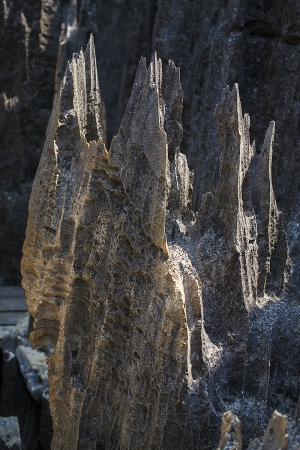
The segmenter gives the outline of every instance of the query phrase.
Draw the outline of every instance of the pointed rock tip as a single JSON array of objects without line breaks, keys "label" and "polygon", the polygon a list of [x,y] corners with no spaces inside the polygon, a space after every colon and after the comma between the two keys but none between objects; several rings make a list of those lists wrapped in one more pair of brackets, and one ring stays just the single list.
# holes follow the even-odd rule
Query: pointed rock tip
[{"label": "pointed rock tip", "polygon": [[217,104],[215,109],[214,116],[218,120],[222,119],[226,116],[227,117],[237,112],[241,112],[241,104],[239,92],[239,88],[237,83],[235,83],[231,91],[228,84],[222,91],[221,97],[221,101]]},{"label": "pointed rock tip", "polygon": [[94,37],[93,33],[91,33],[89,39],[87,46],[94,47]]},{"label": "pointed rock tip", "polygon": [[274,141],[275,133],[275,121],[270,121],[270,123],[266,132],[264,140],[262,147],[261,154],[270,153],[270,157],[272,154],[272,145]]},{"label": "pointed rock tip", "polygon": [[90,37],[85,50],[83,53],[82,48],[80,53],[83,55],[85,62],[86,66],[89,67],[96,66],[96,53],[95,49],[94,40],[93,34],[90,34]]},{"label": "pointed rock tip", "polygon": [[168,60],[168,66],[169,66],[176,69],[177,68],[173,60],[169,59]]},{"label": "pointed rock tip", "polygon": [[150,63],[154,63],[154,64],[158,62],[157,52],[155,50],[154,53],[152,55]]},{"label": "pointed rock tip", "polygon": [[168,65],[166,70],[166,74],[172,74],[172,75],[176,80],[176,81],[180,83],[180,87],[181,87],[180,78],[180,67],[175,65],[174,61],[173,61],[169,59],[168,61]]},{"label": "pointed rock tip", "polygon": [[147,70],[146,58],[142,56],[141,55],[138,66],[137,70],[136,74],[137,73],[142,70],[144,71]]},{"label": "pointed rock tip", "polygon": [[152,83],[157,83],[160,87],[162,80],[162,61],[157,56],[157,52],[155,51],[152,56],[148,71],[149,75],[149,82]]},{"label": "pointed rock tip", "polygon": [[175,73],[176,73],[177,76],[180,80],[180,67],[175,64],[173,60],[169,59],[168,62],[167,71],[171,71]]},{"label": "pointed rock tip", "polygon": [[265,140],[268,137],[272,139],[272,141],[273,141],[275,134],[275,121],[270,121],[270,123],[266,132],[266,135]]},{"label": "pointed rock tip", "polygon": [[95,53],[95,45],[94,40],[94,36],[91,32],[86,48],[86,49],[84,53],[91,54]]},{"label": "pointed rock tip", "polygon": [[146,59],[145,57],[141,57],[137,68],[134,82],[132,90],[133,91],[142,84],[143,84],[147,76],[147,66]]}]

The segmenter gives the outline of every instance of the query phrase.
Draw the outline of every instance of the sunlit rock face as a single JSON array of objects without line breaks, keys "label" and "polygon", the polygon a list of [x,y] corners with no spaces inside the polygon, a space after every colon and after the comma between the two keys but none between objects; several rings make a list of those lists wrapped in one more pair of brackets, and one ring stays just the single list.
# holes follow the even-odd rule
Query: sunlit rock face
[{"label": "sunlit rock face", "polygon": [[52,449],[209,449],[217,445],[222,414],[229,409],[240,415],[245,439],[261,435],[270,417],[271,398],[283,376],[278,370],[273,378],[274,326],[288,308],[284,294],[290,271],[287,243],[280,213],[277,208],[271,181],[272,144],[274,137],[274,122],[269,125],[262,150],[257,154],[249,135],[250,117],[243,116],[237,84],[231,92],[226,87],[215,112],[219,125],[222,148],[217,188],[202,197],[200,210],[196,213],[191,211],[192,176],[180,148],[182,135],[181,116],[183,98],[178,69],[171,60],[163,73],[161,61],[154,55],[148,69],[144,58],[140,61],[130,98],[118,134],[113,138],[109,152],[105,147],[102,134],[100,97],[93,40],[92,36],[85,53],[75,54],[66,71],[49,124],[44,149],[32,190],[22,264],[23,283],[30,311],[36,322],[31,338],[35,347],[47,342],[55,348],[49,360],[50,402],[54,431]]}]

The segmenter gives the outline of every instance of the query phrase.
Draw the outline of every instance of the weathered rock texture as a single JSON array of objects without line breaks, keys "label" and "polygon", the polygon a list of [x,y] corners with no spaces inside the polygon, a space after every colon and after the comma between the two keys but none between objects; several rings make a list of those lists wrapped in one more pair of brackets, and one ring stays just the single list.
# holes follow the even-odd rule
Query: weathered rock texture
[{"label": "weathered rock texture", "polygon": [[[275,411],[272,416],[267,428],[263,436],[254,439],[247,448],[249,450],[273,450],[277,449],[288,450],[295,450],[299,448],[300,430],[299,420],[297,419],[292,422],[288,423],[288,417]],[[217,450],[242,450],[242,440],[241,423],[237,416],[230,411],[223,414],[221,432],[219,444]]]},{"label": "weathered rock texture", "polygon": [[[222,414],[229,409],[241,417],[245,442],[262,435],[277,400],[278,383],[284,379],[285,364],[277,365],[278,349],[272,347],[279,335],[273,331],[279,317],[281,327],[287,323],[289,306],[284,294],[290,271],[287,242],[281,215],[277,208],[271,181],[272,144],[274,137],[274,122],[269,125],[262,150],[257,154],[249,136],[250,117],[243,116],[237,84],[231,91],[226,87],[215,112],[219,125],[222,147],[219,179],[215,190],[203,196],[199,212],[195,215],[191,208],[192,180],[185,157],[179,150],[182,134],[181,117],[183,96],[178,70],[170,60],[163,74],[161,62],[155,54],[148,69],[144,58],[140,60],[131,95],[118,134],[113,138],[109,152],[103,143],[100,114],[101,109],[94,46],[92,37],[86,51],[75,54],[67,69],[48,127],[46,142],[31,194],[28,224],[22,264],[23,283],[30,311],[35,319],[35,329],[31,336],[34,347],[46,342],[54,347],[54,354],[49,358],[50,404],[54,429],[52,449],[175,449],[208,449],[217,445]],[[286,401],[286,390],[294,391],[288,407],[294,412],[297,403],[298,388],[294,389],[295,375],[286,380],[286,386],[280,388]],[[290,374],[297,372],[297,357]]]},{"label": "weathered rock texture", "polygon": [[230,411],[224,413],[222,418],[221,433],[219,444],[217,450],[240,450],[242,447],[242,442],[241,423],[237,416]]},{"label": "weathered rock texture", "polygon": [[18,417],[0,417],[0,450],[21,450],[21,442],[19,428]]}]

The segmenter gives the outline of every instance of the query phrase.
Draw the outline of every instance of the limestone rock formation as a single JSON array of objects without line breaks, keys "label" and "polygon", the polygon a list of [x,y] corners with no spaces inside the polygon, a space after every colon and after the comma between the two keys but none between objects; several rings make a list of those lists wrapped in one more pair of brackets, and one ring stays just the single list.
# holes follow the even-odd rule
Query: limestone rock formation
[{"label": "limestone rock formation", "polygon": [[[155,54],[147,70],[145,59],[140,60],[131,95],[118,133],[107,150],[103,141],[100,116],[100,101],[94,45],[92,36],[86,51],[75,54],[66,71],[49,124],[44,149],[32,190],[22,264],[23,283],[29,309],[35,320],[31,341],[36,347],[45,342],[55,347],[49,360],[50,404],[54,430],[52,449],[175,449],[207,449],[217,446],[221,416],[229,409],[241,417],[245,441],[263,434],[274,405],[269,401],[276,390],[281,368],[273,364],[274,323],[289,307],[284,294],[290,271],[287,241],[272,189],[271,169],[274,122],[269,125],[261,152],[257,154],[249,136],[250,117],[243,116],[237,84],[231,91],[226,87],[216,110],[222,145],[219,180],[215,190],[203,196],[200,209],[196,214],[191,210],[192,179],[185,156],[180,153],[182,97],[178,68],[170,60],[163,74],[162,64]],[[292,409],[298,398],[290,400]],[[274,365],[277,375],[272,378]]]},{"label": "limestone rock formation", "polygon": [[[297,419],[289,422],[287,416],[281,414],[277,411],[274,411],[267,428],[263,436],[256,438],[247,446],[247,450],[293,450],[299,448],[300,428],[299,420]],[[222,420],[221,433],[219,444],[217,450],[242,450],[242,440],[241,423],[237,416],[230,411],[224,413]]]},{"label": "limestone rock formation", "polygon": [[21,442],[19,428],[18,417],[0,417],[0,449],[7,450],[21,450]]},{"label": "limestone rock formation", "polygon": [[[289,439],[287,432],[288,423],[287,416],[282,415],[276,411],[273,414],[267,429],[265,433],[261,439],[256,439],[250,444],[249,449],[256,449],[261,448],[262,450],[275,449],[275,448],[284,450],[288,448]],[[292,438],[292,432],[291,435]]]},{"label": "limestone rock formation", "polygon": [[237,416],[228,411],[229,412],[224,413],[222,418],[221,435],[219,443],[217,450],[240,450],[242,447],[241,423]]},{"label": "limestone rock formation", "polygon": [[[39,160],[54,96],[72,53],[85,46],[91,30],[95,35],[101,90],[107,109],[108,140],[118,129],[127,103],[140,55],[148,57],[155,49],[166,67],[168,57],[181,66],[184,97],[183,122],[183,140],[180,146],[194,172],[193,202],[197,210],[204,192],[214,191],[218,176],[219,138],[216,121],[212,119],[214,107],[224,86],[239,83],[244,109],[251,113],[251,133],[257,140],[257,153],[250,164],[252,201],[257,223],[258,263],[259,267],[257,289],[259,299],[274,292],[278,299],[286,276],[284,248],[276,243],[266,234],[268,218],[267,208],[262,212],[260,193],[271,192],[270,185],[256,191],[257,170],[264,170],[271,161],[266,151],[264,161],[260,156],[264,133],[270,120],[276,120],[276,138],[274,142],[273,180],[276,197],[284,216],[278,216],[272,205],[270,210],[280,222],[277,235],[284,234],[281,221],[285,221],[289,241],[294,291],[299,292],[299,131],[299,3],[292,0],[261,0],[221,2],[214,0],[210,2],[183,0],[125,0],[113,2],[106,0],[44,0],[40,2],[3,0],[0,4],[1,65],[0,126],[1,177],[0,184],[0,284],[16,284],[20,282],[19,265],[27,218],[27,206],[32,182]],[[248,396],[241,395],[244,405],[244,415],[238,411],[243,409],[240,403],[232,407],[248,429],[250,437],[262,435],[274,408],[292,417],[298,400],[300,360],[299,355],[299,303],[297,295],[290,292],[277,303],[270,302],[250,314],[247,373]],[[175,166],[183,164],[184,158],[178,151],[181,134],[174,131],[166,109],[164,129],[167,133],[171,183],[181,185],[181,194],[175,189],[168,190],[167,229],[170,243],[170,232],[175,233],[172,218],[178,221],[181,197],[189,207],[190,177],[176,172]],[[11,395],[11,362],[3,353],[2,392],[3,415],[17,415],[17,395]],[[219,434],[220,413],[231,407],[229,401],[217,408],[214,436]],[[189,208],[184,207],[184,220],[193,220]],[[261,431],[251,431],[254,422]],[[265,412],[259,421],[262,405]],[[209,425],[214,423],[214,411]],[[268,385],[268,394],[263,390]],[[255,387],[257,378],[261,382]],[[164,89],[163,96],[169,95]]]}]

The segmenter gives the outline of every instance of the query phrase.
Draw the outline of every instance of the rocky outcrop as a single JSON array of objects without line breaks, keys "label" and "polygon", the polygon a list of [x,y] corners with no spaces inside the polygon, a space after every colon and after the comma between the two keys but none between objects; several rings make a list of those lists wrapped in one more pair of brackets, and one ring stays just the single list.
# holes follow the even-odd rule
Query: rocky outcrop
[{"label": "rocky outcrop", "polygon": [[[299,447],[300,428],[298,419],[289,422],[287,416],[281,414],[276,411],[274,411],[267,428],[263,436],[254,439],[247,447],[248,450],[273,450],[277,449],[288,450],[293,450]],[[242,450],[242,440],[241,423],[237,416],[230,411],[223,414],[221,432],[219,444],[217,450]]]},{"label": "rocky outcrop", "polygon": [[[49,360],[50,404],[54,430],[52,449],[98,448],[163,449],[210,448],[217,445],[221,416],[229,409],[240,416],[246,441],[262,434],[269,420],[278,387],[278,380],[282,381],[284,368],[276,365],[277,349],[273,349],[275,321],[285,324],[284,312],[290,308],[284,294],[290,271],[287,241],[273,191],[271,177],[272,145],[274,137],[274,122],[269,125],[261,152],[257,154],[249,136],[250,117],[243,116],[237,84],[231,91],[226,87],[216,111],[222,146],[219,168],[219,180],[215,190],[203,196],[200,209],[196,214],[191,210],[192,180],[185,156],[180,153],[182,98],[179,71],[170,60],[163,74],[162,63],[155,54],[148,69],[144,58],[140,60],[131,95],[118,134],[113,138],[109,152],[104,145],[100,117],[100,101],[94,45],[91,37],[86,51],[75,54],[67,69],[48,127],[46,142],[31,194],[28,224],[22,264],[23,283],[29,309],[35,320],[35,329],[30,338],[36,347],[45,342],[55,347]],[[297,399],[291,398],[290,407],[295,410]],[[294,388],[287,379],[286,390]]]},{"label": "rocky outcrop", "polygon": [[250,444],[249,449],[257,449],[261,448],[262,450],[273,449],[277,448],[282,449],[292,448],[295,443],[297,442],[293,442],[293,437],[294,439],[293,433],[295,426],[290,430],[290,443],[289,440],[289,435],[287,434],[288,428],[288,423],[287,416],[282,415],[276,411],[275,411],[272,416],[269,424],[267,428],[265,433],[261,439],[256,439]]}]

